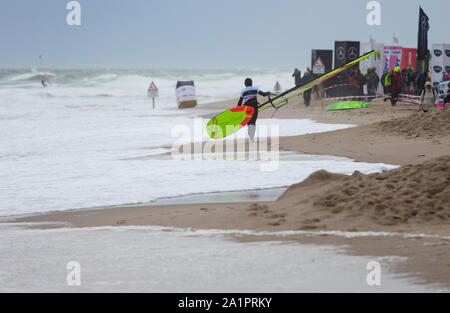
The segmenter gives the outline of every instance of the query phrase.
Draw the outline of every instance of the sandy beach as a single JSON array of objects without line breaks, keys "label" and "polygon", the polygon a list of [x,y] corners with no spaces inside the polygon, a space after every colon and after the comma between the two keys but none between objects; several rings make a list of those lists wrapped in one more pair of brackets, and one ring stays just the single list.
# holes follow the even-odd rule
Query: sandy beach
[{"label": "sandy beach", "polygon": [[147,293],[147,304],[179,311],[288,311],[299,304],[299,293],[450,293],[450,45],[447,32],[449,1],[369,1],[347,4],[334,1],[190,1],[114,1],[106,6],[98,1],[17,1],[4,3],[3,40],[7,45],[0,59],[0,293]]},{"label": "sandy beach", "polygon": [[[276,113],[276,118],[306,118],[327,123],[342,123],[358,125],[353,128],[323,133],[280,138],[281,151],[293,151],[305,154],[343,156],[362,162],[378,162],[402,166],[392,171],[367,175],[356,172],[351,176],[320,171],[314,173],[305,180],[289,187],[277,200],[272,202],[218,203],[202,203],[167,205],[145,205],[119,206],[38,214],[12,218],[14,223],[57,222],[65,223],[73,227],[126,226],[164,226],[192,229],[248,230],[268,233],[263,236],[244,235],[235,238],[241,241],[282,240],[294,240],[302,243],[346,246],[345,251],[351,255],[404,257],[408,260],[394,265],[395,271],[404,275],[414,277],[423,283],[434,284],[450,289],[450,153],[450,135],[446,126],[450,121],[450,110],[435,110],[428,114],[418,113],[416,106],[400,102],[395,108],[381,100],[372,104],[370,108],[362,110],[327,112],[323,110],[325,104],[315,100],[309,108],[304,108],[302,98],[297,98],[288,106]],[[220,110],[233,104],[234,100],[201,105],[201,109]],[[273,112],[263,112],[262,117],[268,118]]]}]

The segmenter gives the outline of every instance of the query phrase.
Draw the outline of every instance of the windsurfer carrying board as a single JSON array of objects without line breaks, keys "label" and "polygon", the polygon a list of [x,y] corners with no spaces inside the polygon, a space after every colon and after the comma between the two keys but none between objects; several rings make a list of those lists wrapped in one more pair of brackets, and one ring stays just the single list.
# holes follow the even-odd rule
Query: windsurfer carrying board
[{"label": "windsurfer carrying board", "polygon": [[252,86],[253,84],[251,78],[245,78],[245,84],[246,88],[241,91],[239,101],[237,106],[245,105],[243,106],[249,106],[255,109],[255,113],[248,124],[248,134],[251,140],[253,140],[255,135],[256,127],[256,122],[258,114],[258,107],[257,96],[258,94],[265,97],[270,96],[272,92],[262,92],[257,88]]}]

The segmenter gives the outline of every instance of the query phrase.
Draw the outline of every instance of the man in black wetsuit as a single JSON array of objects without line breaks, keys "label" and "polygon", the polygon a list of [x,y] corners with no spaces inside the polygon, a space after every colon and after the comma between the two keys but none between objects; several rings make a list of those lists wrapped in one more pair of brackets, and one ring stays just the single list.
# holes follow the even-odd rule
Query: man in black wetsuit
[{"label": "man in black wetsuit", "polygon": [[237,106],[241,106],[241,105],[253,107],[256,110],[252,118],[248,124],[248,133],[251,140],[253,140],[255,134],[256,128],[255,124],[258,116],[258,108],[257,95],[265,96],[269,96],[272,94],[269,92],[262,92],[257,88],[252,86],[252,79],[246,77],[245,82],[246,88],[241,91],[239,101]]},{"label": "man in black wetsuit", "polygon": [[295,81],[295,86],[300,86],[301,84],[301,71],[300,71],[296,68],[295,67],[294,74],[293,72],[292,77],[294,77]]}]

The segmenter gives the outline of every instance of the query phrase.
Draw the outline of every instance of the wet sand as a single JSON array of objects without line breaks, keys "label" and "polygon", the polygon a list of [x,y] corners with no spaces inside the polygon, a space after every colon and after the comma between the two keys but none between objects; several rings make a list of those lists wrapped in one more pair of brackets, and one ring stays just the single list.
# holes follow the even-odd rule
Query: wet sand
[{"label": "wet sand", "polygon": [[[77,227],[140,225],[152,225],[202,229],[232,229],[274,232],[285,231],[300,231],[290,239],[305,243],[345,245],[348,253],[357,255],[402,256],[409,258],[398,266],[398,272],[413,276],[426,283],[437,283],[450,288],[450,226],[448,212],[447,190],[425,189],[435,178],[445,187],[450,183],[446,166],[448,159],[438,159],[450,155],[450,135],[437,129],[429,129],[429,125],[441,125],[447,121],[439,114],[446,111],[437,111],[428,116],[418,115],[416,106],[404,103],[394,107],[381,101],[375,102],[370,109],[335,112],[325,112],[321,103],[314,101],[311,108],[305,108],[300,97],[275,114],[277,118],[310,118],[320,122],[347,123],[359,125],[355,128],[317,134],[280,138],[280,149],[310,154],[323,154],[349,157],[358,161],[387,163],[405,166],[396,171],[375,175],[355,175],[351,177],[326,173],[319,173],[302,183],[293,186],[275,202],[264,202],[146,205],[99,208],[86,210],[58,212],[15,218],[14,222],[62,222]],[[348,238],[320,233],[324,231],[343,231],[353,234],[369,231],[398,234],[394,236],[367,236]],[[396,188],[387,203],[379,209],[384,218],[377,219],[376,205],[384,198],[389,198],[391,182],[394,187],[408,187],[416,192],[408,195],[400,188]],[[233,101],[200,106],[211,109],[219,109],[230,105]],[[426,215],[410,215],[413,207],[428,209]],[[264,236],[239,237],[239,240],[265,240]],[[402,200],[402,206],[397,206],[397,198]],[[429,170],[436,176],[426,177]],[[313,237],[302,232],[314,232]],[[269,111],[260,115],[268,118]],[[415,234],[414,238],[403,234]],[[421,192],[425,194],[422,200]],[[391,124],[385,122],[393,120]]]}]

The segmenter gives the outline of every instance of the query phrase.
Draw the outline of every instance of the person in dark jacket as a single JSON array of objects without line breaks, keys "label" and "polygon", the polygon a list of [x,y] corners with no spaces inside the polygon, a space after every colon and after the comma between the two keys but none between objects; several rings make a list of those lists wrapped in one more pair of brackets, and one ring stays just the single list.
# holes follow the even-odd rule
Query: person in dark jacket
[{"label": "person in dark jacket", "polygon": [[[310,104],[311,98],[311,89],[308,89],[303,93],[304,103],[307,108]],[[308,68],[303,77],[301,83],[304,84],[312,80],[313,78],[313,76],[309,68]]]},{"label": "person in dark jacket", "polygon": [[388,94],[388,89],[385,83],[386,81],[386,77],[388,74],[388,70],[384,70],[383,74],[381,78],[381,82],[383,89],[383,94],[386,95]]},{"label": "person in dark jacket", "polygon": [[408,94],[410,94],[410,95],[414,94],[415,86],[415,73],[413,70],[412,66],[411,65],[408,69],[406,80],[406,86]]},{"label": "person in dark jacket", "polygon": [[358,71],[357,73],[356,69],[353,68],[350,70],[350,74],[348,77],[348,84],[350,88],[350,92],[349,95],[351,96],[355,96],[357,95],[359,91],[358,82],[359,78],[358,77]]},{"label": "person in dark jacket", "polygon": [[417,78],[417,90],[418,94],[416,95],[421,95],[423,91],[424,89],[425,91],[425,84],[428,80],[427,73],[423,72],[420,72]]},{"label": "person in dark jacket", "polygon": [[390,95],[391,101],[392,106],[395,106],[397,104],[399,95],[401,93],[403,85],[403,77],[401,72],[400,71],[399,67],[396,67],[391,75]]},{"label": "person in dark jacket", "polygon": [[358,91],[358,96],[363,96],[364,94],[364,85],[368,84],[367,83],[366,77],[363,75],[362,74],[359,68],[355,69],[357,77]]},{"label": "person in dark jacket", "polygon": [[367,73],[366,78],[368,88],[368,95],[372,96],[376,94],[375,93],[377,89],[377,77],[373,68],[369,68]]},{"label": "person in dark jacket", "polygon": [[253,140],[255,135],[256,127],[256,122],[258,115],[258,106],[257,95],[265,96],[266,97],[271,95],[271,92],[262,92],[257,87],[253,87],[253,83],[251,78],[246,78],[244,83],[246,87],[241,91],[239,100],[237,106],[241,106],[242,105],[251,107],[255,109],[255,112],[252,118],[248,124],[248,133],[251,140]]},{"label": "person in dark jacket", "polygon": [[300,86],[301,84],[301,71],[300,71],[296,68],[295,67],[294,74],[293,72],[292,77],[294,77],[295,82],[295,86]]},{"label": "person in dark jacket", "polygon": [[449,105],[450,107],[450,81],[448,84],[448,91],[446,97],[444,99],[444,106],[446,109]]},{"label": "person in dark jacket", "polygon": [[373,73],[374,73],[376,78],[375,89],[375,93],[377,93],[380,81],[380,78],[376,70],[376,67],[373,67]]}]

